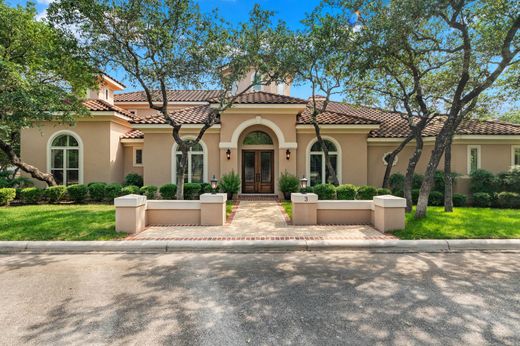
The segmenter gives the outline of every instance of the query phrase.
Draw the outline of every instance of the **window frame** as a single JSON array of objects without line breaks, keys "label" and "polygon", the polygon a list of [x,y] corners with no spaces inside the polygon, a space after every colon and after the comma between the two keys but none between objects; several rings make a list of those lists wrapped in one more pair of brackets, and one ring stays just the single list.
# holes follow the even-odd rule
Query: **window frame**
[{"label": "window frame", "polygon": [[[84,146],[81,137],[76,133],[72,131],[68,130],[62,130],[54,133],[49,137],[47,144],[47,172],[52,173],[52,150],[64,150],[64,154],[68,148],[68,150],[78,150],[78,184],[83,184],[84,179],[83,158],[83,148]],[[63,146],[53,146],[52,144],[55,139],[63,135],[67,135],[73,137],[77,141],[78,145],[77,147]],[[63,181],[63,185],[68,185],[66,174],[66,154],[62,157],[64,161],[62,170],[65,172]]]},{"label": "window frame", "polygon": [[[144,163],[144,159],[143,161],[144,155],[144,148],[142,147],[137,146],[133,147],[133,167],[143,167]],[[141,150],[141,164],[137,163],[137,150]]]},{"label": "window frame", "polygon": [[520,151],[520,145],[512,145],[511,150],[511,167],[514,168],[519,168],[520,166],[520,162],[517,164],[515,164],[515,153],[517,150]]},{"label": "window frame", "polygon": [[[322,158],[322,184],[327,183],[325,180],[326,178],[326,166],[323,151],[311,151],[312,146],[319,140],[315,137],[307,144],[306,155],[306,176],[309,180],[309,186],[311,186],[311,166],[310,168],[311,160],[311,155],[317,155],[321,154]],[[341,185],[342,181],[342,149],[340,144],[334,137],[326,136],[321,136],[324,141],[329,141],[336,146],[336,151],[332,152],[328,152],[336,155],[336,173],[338,180]]]},{"label": "window frame", "polygon": [[[209,183],[208,176],[208,151],[207,146],[203,140],[200,140],[199,143],[202,147],[203,163],[203,170],[202,183]],[[176,184],[177,178],[177,161],[176,159],[178,144],[174,143],[172,147],[171,164],[171,179],[172,183]],[[192,171],[191,173],[192,165],[192,154],[200,155],[200,151],[195,152],[189,152],[188,157],[188,183],[191,183],[192,179]],[[195,139],[195,136],[186,136],[182,139]]]},{"label": "window frame", "polygon": [[467,174],[471,176],[472,171],[471,170],[471,153],[473,149],[477,149],[477,170],[482,168],[481,167],[482,162],[481,157],[481,145],[468,145],[467,148]]}]

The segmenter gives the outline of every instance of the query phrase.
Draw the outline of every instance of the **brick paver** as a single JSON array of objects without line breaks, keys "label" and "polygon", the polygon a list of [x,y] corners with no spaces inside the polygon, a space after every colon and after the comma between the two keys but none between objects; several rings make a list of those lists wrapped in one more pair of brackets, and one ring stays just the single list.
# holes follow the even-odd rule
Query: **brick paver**
[{"label": "brick paver", "polygon": [[393,236],[381,233],[369,225],[331,225],[297,226],[288,223],[288,219],[280,204],[275,201],[241,201],[231,222],[223,226],[208,226],[170,225],[150,226],[144,231],[127,239],[138,239],[143,240],[147,239],[176,240],[306,240],[338,240],[361,239],[397,239]]}]

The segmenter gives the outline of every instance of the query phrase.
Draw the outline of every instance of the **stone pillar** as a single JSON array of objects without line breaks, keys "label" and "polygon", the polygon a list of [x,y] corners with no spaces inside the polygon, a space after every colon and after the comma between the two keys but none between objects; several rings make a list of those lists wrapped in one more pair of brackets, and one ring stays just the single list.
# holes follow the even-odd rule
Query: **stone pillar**
[{"label": "stone pillar", "polygon": [[137,233],[143,231],[146,225],[146,196],[131,194],[113,199],[116,210],[116,232]]},{"label": "stone pillar", "polygon": [[213,194],[209,193],[205,193],[200,196],[201,220],[201,225],[210,226],[221,226],[225,224],[226,220],[226,206],[227,194],[223,193],[219,193]]},{"label": "stone pillar", "polygon": [[373,198],[374,208],[374,227],[381,232],[386,232],[404,229],[405,227],[405,214],[406,200],[403,198],[390,195],[384,195],[382,196],[377,196]]},{"label": "stone pillar", "polygon": [[292,209],[292,223],[295,225],[317,225],[317,206],[318,196],[313,193],[308,193],[304,194],[300,193],[291,193]]}]

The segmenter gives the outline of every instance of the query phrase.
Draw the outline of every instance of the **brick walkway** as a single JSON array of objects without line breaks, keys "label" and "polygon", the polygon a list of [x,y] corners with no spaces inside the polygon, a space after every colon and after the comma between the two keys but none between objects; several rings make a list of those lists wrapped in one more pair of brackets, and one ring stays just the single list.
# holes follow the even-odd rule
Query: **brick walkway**
[{"label": "brick walkway", "polygon": [[164,226],[150,226],[144,231],[134,236],[127,237],[131,240],[225,240],[339,240],[360,239],[364,240],[387,239],[397,239],[390,234],[386,235],[367,225],[327,225],[305,226],[296,226],[288,224],[288,218],[280,204],[275,201],[241,201],[231,222],[224,226],[180,226],[176,225]]}]

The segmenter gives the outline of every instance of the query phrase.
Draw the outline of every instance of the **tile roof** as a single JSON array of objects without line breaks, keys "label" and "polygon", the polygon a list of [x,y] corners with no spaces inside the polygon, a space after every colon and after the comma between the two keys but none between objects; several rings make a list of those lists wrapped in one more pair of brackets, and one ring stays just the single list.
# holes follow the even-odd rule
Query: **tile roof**
[{"label": "tile roof", "polygon": [[[206,102],[209,100],[219,96],[221,92],[220,90],[167,90],[168,102]],[[131,92],[115,94],[114,97],[115,102],[147,102],[147,98],[144,91],[134,91],[136,92]],[[162,101],[162,96],[159,90],[154,90],[152,93],[154,103]]]},{"label": "tile roof", "polygon": [[119,138],[123,139],[140,139],[144,138],[144,133],[139,130],[135,129],[132,130],[126,133]]},{"label": "tile roof", "polygon": [[[302,99],[284,95],[261,91],[254,91],[245,93],[239,96],[235,99],[234,104],[307,104],[307,101]],[[213,99],[212,102],[219,101],[217,100]]]},{"label": "tile roof", "polygon": [[[378,125],[382,122],[366,118],[355,115],[333,112],[334,111],[327,111],[322,113],[317,116],[317,120],[319,124],[334,125]],[[312,108],[308,106],[297,118],[297,124],[311,124],[311,114]]]},{"label": "tile roof", "polygon": [[120,114],[130,118],[134,118],[134,115],[125,109],[122,108],[111,104],[103,100],[95,99],[88,99],[83,102],[84,106],[91,111],[99,111],[116,112]]},{"label": "tile roof", "polygon": [[[182,124],[202,124],[206,120],[213,110],[209,105],[198,106],[185,108],[171,112],[170,115],[173,118],[178,122]],[[136,124],[165,124],[167,123],[163,116],[159,114],[151,116],[136,118],[129,122]]]}]

